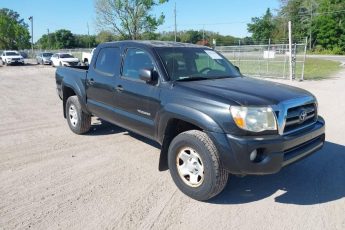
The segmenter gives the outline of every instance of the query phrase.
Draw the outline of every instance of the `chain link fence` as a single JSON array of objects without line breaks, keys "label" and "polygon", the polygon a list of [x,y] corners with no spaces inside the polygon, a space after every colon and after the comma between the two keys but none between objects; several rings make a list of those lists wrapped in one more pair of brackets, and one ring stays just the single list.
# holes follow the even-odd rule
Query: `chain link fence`
[{"label": "chain link fence", "polygon": [[30,49],[24,50],[20,52],[24,52],[26,54],[27,58],[35,59],[37,54],[41,53],[42,52],[60,53],[67,53],[71,54],[76,57],[80,60],[82,59],[82,53],[85,52],[91,53],[92,49],[92,48],[78,48],[74,49],[60,49],[56,50],[52,49],[35,49],[32,54],[32,50]]},{"label": "chain link fence", "polygon": [[[267,45],[255,45],[221,46],[216,46],[215,49],[220,52],[235,65],[238,66],[243,74],[248,76],[259,77],[279,78],[288,79],[290,75],[290,71],[289,67],[290,63],[289,58],[289,44],[269,44]],[[304,68],[306,52],[306,44],[292,44],[292,74],[293,78],[303,80],[304,74]]]}]

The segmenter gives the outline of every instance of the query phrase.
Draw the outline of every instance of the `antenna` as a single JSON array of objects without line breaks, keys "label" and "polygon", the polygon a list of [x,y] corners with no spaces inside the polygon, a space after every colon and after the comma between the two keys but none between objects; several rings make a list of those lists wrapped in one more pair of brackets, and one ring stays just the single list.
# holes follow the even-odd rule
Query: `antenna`
[{"label": "antenna", "polygon": [[176,16],[176,3],[175,1],[174,14],[174,20],[175,24],[174,22],[175,28],[174,34],[175,36],[175,43],[177,40],[177,31]]}]

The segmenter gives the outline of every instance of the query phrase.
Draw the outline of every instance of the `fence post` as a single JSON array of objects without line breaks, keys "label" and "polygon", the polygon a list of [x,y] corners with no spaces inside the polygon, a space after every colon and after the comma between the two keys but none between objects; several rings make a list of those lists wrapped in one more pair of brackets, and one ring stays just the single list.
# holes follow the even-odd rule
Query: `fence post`
[{"label": "fence post", "polygon": [[241,40],[239,40],[239,58],[238,63],[240,69],[241,66]]},{"label": "fence post", "polygon": [[292,40],[291,25],[291,21],[289,21],[288,24],[289,40],[289,77],[292,82],[293,77],[292,62]]},{"label": "fence post", "polygon": [[297,45],[295,42],[294,45],[293,52],[294,52],[292,61],[293,67],[293,79],[297,78],[296,77],[296,73],[297,59],[296,51],[297,49]]},{"label": "fence post", "polygon": [[269,66],[270,52],[270,48],[271,40],[269,37],[268,50],[267,63],[267,67],[266,72],[268,75],[269,70]]},{"label": "fence post", "polygon": [[287,46],[285,43],[283,50],[284,48],[284,68],[283,77],[285,80],[286,67],[287,57],[286,59],[287,54],[286,56],[286,51],[288,50]]},{"label": "fence post", "polygon": [[304,55],[302,68],[302,72],[300,81],[304,81],[304,76],[305,64],[306,58],[307,46],[308,42],[308,38],[307,36],[305,40]]}]

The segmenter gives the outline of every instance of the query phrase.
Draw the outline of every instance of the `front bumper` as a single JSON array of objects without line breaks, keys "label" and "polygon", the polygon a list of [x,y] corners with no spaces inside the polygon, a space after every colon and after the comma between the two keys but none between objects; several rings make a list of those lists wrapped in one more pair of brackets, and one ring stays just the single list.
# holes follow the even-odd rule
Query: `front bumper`
[{"label": "front bumper", "polygon": [[24,64],[24,60],[19,60],[21,59],[17,60],[12,60],[14,59],[10,60],[7,60],[7,64]]},{"label": "front bumper", "polygon": [[[216,144],[220,152],[220,157],[224,167],[231,173],[244,175],[249,174],[269,174],[278,172],[281,168],[304,158],[321,149],[325,141],[325,122],[320,116],[316,123],[302,130],[288,135],[256,136],[234,136],[227,133],[225,138],[221,139],[222,143],[217,142],[217,134],[213,135],[211,133],[211,139],[216,140]],[[250,159],[250,153],[256,149],[259,155],[258,160],[252,161]],[[224,143],[225,140],[228,143]]]}]

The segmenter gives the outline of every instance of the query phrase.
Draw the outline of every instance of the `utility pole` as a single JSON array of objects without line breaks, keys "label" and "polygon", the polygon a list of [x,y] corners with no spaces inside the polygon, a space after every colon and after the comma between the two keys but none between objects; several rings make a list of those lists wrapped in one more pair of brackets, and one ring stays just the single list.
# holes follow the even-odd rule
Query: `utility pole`
[{"label": "utility pole", "polygon": [[48,51],[50,48],[50,35],[49,28],[47,29],[48,35]]},{"label": "utility pole", "polygon": [[34,56],[34,50],[33,35],[33,16],[31,16],[28,18],[31,22],[31,44],[32,52],[32,56]]},{"label": "utility pole", "polygon": [[312,27],[313,11],[313,5],[311,0],[310,2],[310,27],[309,34],[310,32],[309,36],[310,34],[309,38],[310,36],[309,46],[309,50],[313,49],[312,48]]},{"label": "utility pole", "polygon": [[90,38],[89,29],[89,25],[87,21],[87,25],[88,37],[88,46],[90,50]]},{"label": "utility pole", "polygon": [[175,39],[175,43],[177,40],[177,31],[176,16],[176,3],[175,1],[174,14],[174,25],[175,29],[174,31]]},{"label": "utility pole", "polygon": [[205,25],[203,25],[203,31],[202,38],[203,44],[201,45],[205,45],[205,27],[204,29]]}]

